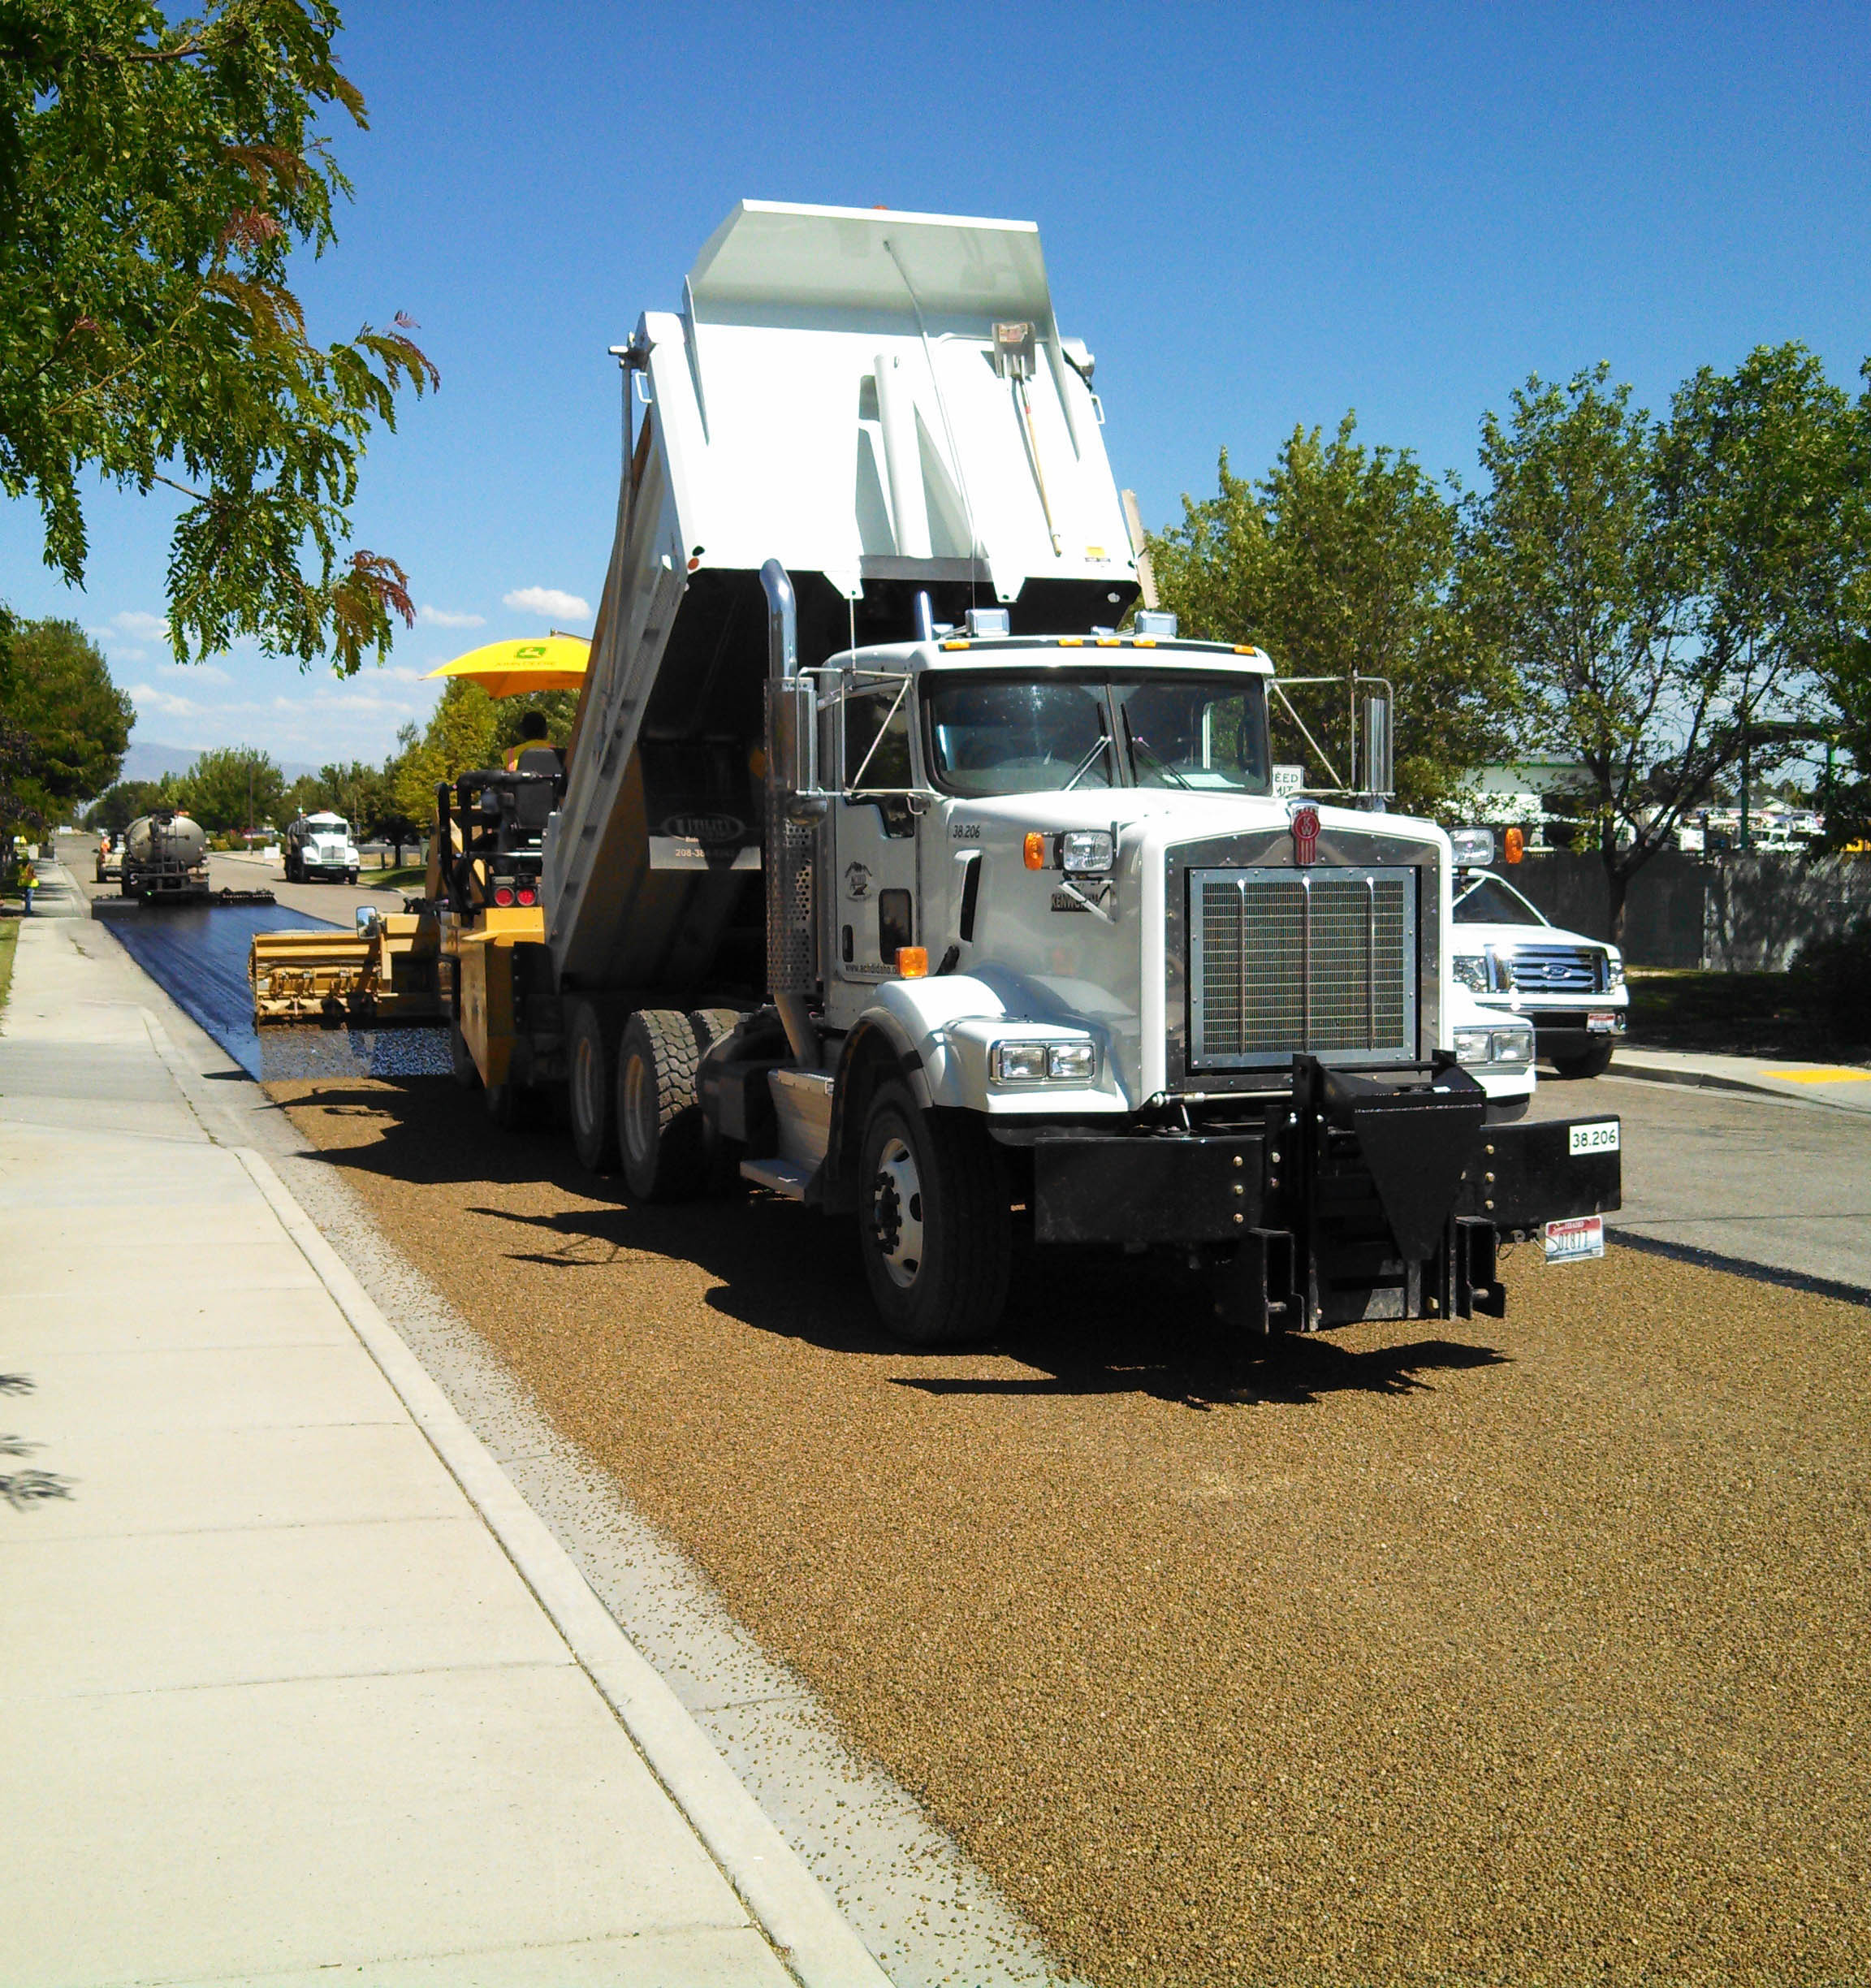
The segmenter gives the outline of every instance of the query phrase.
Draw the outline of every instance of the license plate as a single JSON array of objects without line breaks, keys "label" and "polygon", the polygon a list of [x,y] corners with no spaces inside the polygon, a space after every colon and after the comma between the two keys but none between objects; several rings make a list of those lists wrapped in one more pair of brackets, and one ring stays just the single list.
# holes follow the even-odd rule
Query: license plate
[{"label": "license plate", "polygon": [[1574,1124],[1569,1127],[1569,1152],[1571,1156],[1620,1151],[1620,1126],[1618,1120]]},{"label": "license plate", "polygon": [[1588,1014],[1587,1026],[1588,1033],[1614,1033],[1616,1027],[1616,1017],[1614,1013],[1592,1013]]},{"label": "license plate", "polygon": [[1549,1222],[1545,1231],[1545,1260],[1549,1263],[1561,1263],[1601,1258],[1605,1254],[1602,1217],[1592,1216]]}]

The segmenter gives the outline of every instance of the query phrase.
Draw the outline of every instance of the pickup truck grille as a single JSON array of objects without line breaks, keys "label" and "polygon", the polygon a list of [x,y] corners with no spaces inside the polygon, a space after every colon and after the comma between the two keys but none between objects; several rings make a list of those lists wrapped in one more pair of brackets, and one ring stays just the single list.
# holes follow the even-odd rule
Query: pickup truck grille
[{"label": "pickup truck grille", "polygon": [[1399,1061],[1415,1057],[1417,1020],[1415,876],[1411,869],[1314,867],[1193,870],[1190,874],[1191,949],[1189,1065],[1191,1069],[1277,1066],[1302,1051],[1337,1062]]},{"label": "pickup truck grille", "polygon": [[1514,983],[1517,989],[1532,992],[1590,992],[1602,991],[1602,954],[1595,949],[1560,946],[1519,946],[1512,953]]}]

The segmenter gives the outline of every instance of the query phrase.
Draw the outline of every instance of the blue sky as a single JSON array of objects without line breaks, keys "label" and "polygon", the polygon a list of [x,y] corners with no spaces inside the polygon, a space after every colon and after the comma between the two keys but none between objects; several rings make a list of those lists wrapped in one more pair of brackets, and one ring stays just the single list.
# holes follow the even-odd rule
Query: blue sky
[{"label": "blue sky", "polygon": [[300,274],[313,325],[329,337],[408,311],[444,384],[371,448],[354,542],[400,559],[427,613],[382,669],[348,684],[242,651],[192,672],[164,664],[159,629],[168,512],[160,501],[99,496],[87,592],[68,596],[42,572],[35,514],[0,508],[0,592],[25,613],[71,613],[98,633],[139,710],[139,741],[262,746],[286,760],[381,755],[433,700],[420,672],[482,638],[590,624],[552,594],[594,600],[607,553],[618,464],[618,386],[607,353],[646,308],[673,308],[695,251],[738,197],[1017,216],[1040,223],[1061,326],[1095,352],[1113,465],[1156,525],[1212,486],[1217,449],[1257,473],[1295,422],[1330,425],[1355,406],[1363,435],[1471,478],[1477,421],[1532,371],[1562,376],[1604,358],[1654,408],[1697,365],[1731,365],[1756,343],[1800,338],[1850,382],[1871,341],[1871,9],[1843,6],[973,6],[490,5],[349,3],[340,58],[370,104],[371,130],[337,135],[356,194],[335,251]]}]

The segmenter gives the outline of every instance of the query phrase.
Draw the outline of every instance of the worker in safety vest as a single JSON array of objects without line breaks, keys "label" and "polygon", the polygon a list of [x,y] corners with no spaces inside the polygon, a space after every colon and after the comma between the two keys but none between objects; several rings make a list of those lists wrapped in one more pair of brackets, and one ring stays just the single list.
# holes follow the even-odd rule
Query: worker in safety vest
[{"label": "worker in safety vest", "polygon": [[[520,742],[508,750],[504,760],[505,770],[534,772],[563,771],[564,763],[563,750],[550,744],[547,722],[544,714],[534,709],[525,713],[521,720]],[[539,756],[551,754],[551,764]]]}]

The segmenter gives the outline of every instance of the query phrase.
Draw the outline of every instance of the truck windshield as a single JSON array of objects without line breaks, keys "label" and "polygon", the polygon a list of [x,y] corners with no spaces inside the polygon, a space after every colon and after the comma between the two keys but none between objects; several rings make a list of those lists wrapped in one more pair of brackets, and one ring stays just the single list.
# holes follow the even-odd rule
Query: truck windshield
[{"label": "truck windshield", "polygon": [[922,680],[931,767],[936,785],[957,794],[985,796],[1123,784],[1209,792],[1264,793],[1269,791],[1264,694],[1260,682],[1234,676],[1154,678],[1121,683],[1050,675],[1043,678],[946,675]]}]

